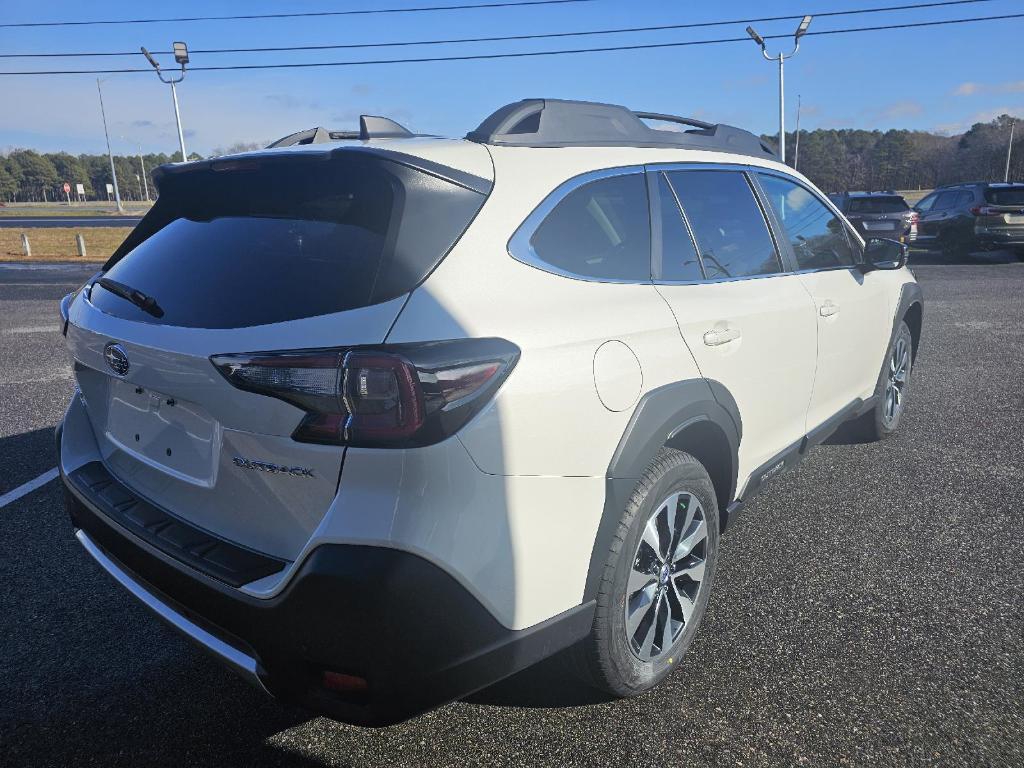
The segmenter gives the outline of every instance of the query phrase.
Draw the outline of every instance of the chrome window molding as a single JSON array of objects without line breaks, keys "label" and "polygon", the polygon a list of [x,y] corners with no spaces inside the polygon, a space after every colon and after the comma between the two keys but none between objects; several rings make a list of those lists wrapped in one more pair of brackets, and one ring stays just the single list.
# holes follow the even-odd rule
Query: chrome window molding
[{"label": "chrome window molding", "polygon": [[645,172],[643,166],[634,165],[603,169],[585,173],[567,180],[554,189],[526,218],[511,237],[507,245],[507,251],[512,258],[522,263],[540,270],[563,277],[588,282],[619,284],[647,284],[651,282],[649,276],[647,280],[639,279],[604,278],[574,273],[552,265],[539,256],[534,249],[531,242],[532,236],[540,225],[561,201],[572,192],[589,183],[603,179],[634,174],[641,175]]}]

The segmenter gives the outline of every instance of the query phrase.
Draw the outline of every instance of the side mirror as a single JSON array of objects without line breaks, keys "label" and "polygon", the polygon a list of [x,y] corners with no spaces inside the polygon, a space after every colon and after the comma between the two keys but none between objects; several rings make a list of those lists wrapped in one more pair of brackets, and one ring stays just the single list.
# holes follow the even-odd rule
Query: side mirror
[{"label": "side mirror", "polygon": [[864,252],[864,263],[863,267],[865,271],[880,270],[896,270],[906,266],[909,250],[908,246],[895,240],[882,238],[871,238],[867,240]]}]

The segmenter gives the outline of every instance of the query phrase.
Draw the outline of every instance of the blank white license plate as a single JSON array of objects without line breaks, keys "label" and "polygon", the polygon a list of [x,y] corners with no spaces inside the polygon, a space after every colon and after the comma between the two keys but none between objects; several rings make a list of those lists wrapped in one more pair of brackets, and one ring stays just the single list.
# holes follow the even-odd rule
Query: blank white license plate
[{"label": "blank white license plate", "polygon": [[881,222],[864,222],[864,226],[865,230],[874,231],[890,231],[896,228],[896,222],[883,221]]},{"label": "blank white license plate", "polygon": [[1006,214],[1006,222],[1012,224],[1024,224],[1024,214]]}]

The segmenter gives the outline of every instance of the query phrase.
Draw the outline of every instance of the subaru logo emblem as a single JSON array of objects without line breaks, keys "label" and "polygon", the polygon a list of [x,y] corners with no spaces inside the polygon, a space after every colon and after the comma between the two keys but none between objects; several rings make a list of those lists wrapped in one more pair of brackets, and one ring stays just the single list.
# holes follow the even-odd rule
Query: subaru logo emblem
[{"label": "subaru logo emblem", "polygon": [[129,369],[130,365],[126,354],[122,346],[116,343],[108,343],[104,350],[104,358],[109,368],[115,372],[118,376],[125,376]]}]

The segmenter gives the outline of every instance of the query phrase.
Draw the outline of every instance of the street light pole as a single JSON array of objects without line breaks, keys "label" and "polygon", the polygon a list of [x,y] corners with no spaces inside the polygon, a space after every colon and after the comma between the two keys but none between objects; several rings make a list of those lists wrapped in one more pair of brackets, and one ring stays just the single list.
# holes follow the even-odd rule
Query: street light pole
[{"label": "street light pole", "polygon": [[124,211],[120,196],[116,173],[111,148],[105,113],[101,87],[99,78],[97,78],[97,86],[99,97],[106,141],[114,191],[115,195],[116,205],[118,212],[123,213]]},{"label": "street light pole", "polygon": [[1004,182],[1009,182],[1009,175],[1013,144],[1013,140],[1015,124],[1015,120],[1011,117],[1010,130],[1010,134],[1007,155],[1006,166],[1004,176]]},{"label": "street light pole", "polygon": [[800,133],[801,101],[801,95],[798,94],[798,104],[796,122],[794,157],[793,169],[798,170],[799,151]]},{"label": "street light pole", "polygon": [[785,136],[784,66],[784,61],[797,53],[800,45],[800,40],[807,30],[812,20],[812,16],[804,16],[794,34],[794,48],[789,54],[780,53],[775,56],[771,56],[767,53],[765,40],[750,25],[746,29],[748,35],[760,46],[762,55],[767,61],[778,61],[779,79],[779,131],[778,136],[780,161],[784,163],[786,159]]},{"label": "street light pole", "polygon": [[159,64],[145,47],[141,47],[141,51],[146,58],[156,71],[161,82],[170,85],[176,121],[180,150],[183,162],[187,162],[187,154],[184,141],[178,101],[176,93],[176,84],[184,80],[186,65],[190,62],[186,44],[182,42],[173,42],[172,47],[176,63],[180,65],[180,76],[165,78]]}]

